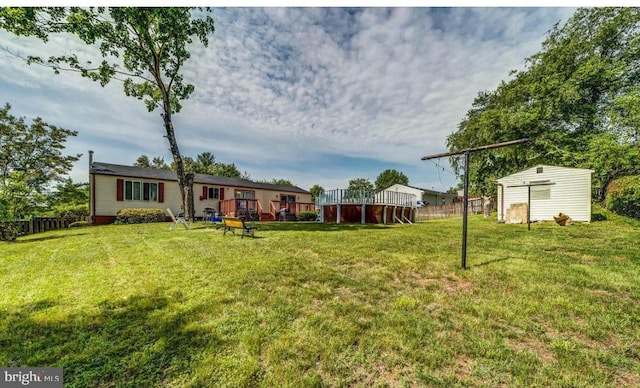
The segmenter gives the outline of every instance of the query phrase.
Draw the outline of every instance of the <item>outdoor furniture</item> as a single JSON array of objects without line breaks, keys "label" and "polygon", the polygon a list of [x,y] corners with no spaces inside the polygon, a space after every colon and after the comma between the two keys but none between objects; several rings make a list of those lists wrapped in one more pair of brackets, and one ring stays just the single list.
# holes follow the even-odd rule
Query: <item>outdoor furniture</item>
[{"label": "outdoor furniture", "polygon": [[206,207],[203,212],[204,214],[203,218],[203,222],[210,222],[214,223],[222,221],[218,213],[214,211],[212,207]]},{"label": "outdoor furniture", "polygon": [[235,230],[237,229],[242,230],[241,238],[244,238],[245,234],[255,238],[254,232],[257,228],[250,223],[246,223],[243,219],[235,217],[222,217],[223,221],[223,235],[226,235],[227,231],[231,231],[235,236]]},{"label": "outdoor furniture", "polygon": [[173,230],[178,224],[182,224],[188,231],[189,227],[189,226],[184,217],[184,213],[179,213],[177,217],[175,216],[174,215],[170,208],[167,208],[166,210],[173,222],[174,223],[170,226],[169,230]]}]

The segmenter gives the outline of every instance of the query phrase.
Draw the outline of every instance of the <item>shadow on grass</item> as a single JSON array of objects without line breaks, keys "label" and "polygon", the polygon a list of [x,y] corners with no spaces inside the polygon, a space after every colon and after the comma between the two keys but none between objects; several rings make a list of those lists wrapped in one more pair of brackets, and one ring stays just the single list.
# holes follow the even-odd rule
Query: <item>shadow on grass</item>
[{"label": "shadow on grass", "polygon": [[482,262],[480,263],[469,266],[470,268],[475,267],[479,267],[488,265],[493,264],[511,259],[511,257],[502,257],[504,258],[500,258]]},{"label": "shadow on grass", "polygon": [[86,313],[67,316],[63,321],[57,321],[55,313],[47,315],[46,310],[57,306],[53,300],[44,300],[22,306],[18,309],[0,311],[0,361],[8,367],[34,366],[63,368],[65,386],[155,386],[164,385],[187,371],[192,357],[198,355],[204,347],[219,348],[220,342],[216,334],[188,326],[187,317],[198,313],[194,311],[181,311],[175,307],[183,302],[181,297],[171,298],[155,294],[143,294],[116,301],[105,301]]},{"label": "shadow on grass", "polygon": [[86,232],[82,233],[66,234],[49,235],[43,236],[33,235],[27,235],[21,236],[13,243],[28,243],[40,241],[55,240],[55,239],[68,238],[85,235],[89,234]]},{"label": "shadow on grass", "polygon": [[338,224],[333,223],[301,222],[263,222],[255,224],[258,227],[257,232],[261,230],[266,231],[311,231],[326,232],[347,231],[351,231],[373,229],[379,230],[380,229],[390,229],[390,226],[382,224],[348,224],[344,223]]}]

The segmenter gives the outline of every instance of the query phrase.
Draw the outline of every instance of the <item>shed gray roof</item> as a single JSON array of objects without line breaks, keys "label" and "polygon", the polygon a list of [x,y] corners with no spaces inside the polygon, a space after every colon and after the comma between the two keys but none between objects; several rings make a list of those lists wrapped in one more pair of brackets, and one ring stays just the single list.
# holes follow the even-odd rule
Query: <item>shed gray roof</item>
[{"label": "shed gray roof", "polygon": [[[91,168],[91,174],[107,175],[172,181],[177,181],[176,172],[163,170],[121,165],[97,162],[93,162]],[[311,193],[296,186],[278,185],[267,183],[255,182],[250,180],[244,179],[202,174],[194,174],[194,183],[247,188],[262,189],[277,191],[297,192],[300,193],[309,194]]]},{"label": "shed gray roof", "polygon": [[432,194],[441,196],[456,197],[457,197],[457,194],[454,194],[442,192],[437,191],[413,186],[406,186],[416,189],[421,190],[426,194]]}]

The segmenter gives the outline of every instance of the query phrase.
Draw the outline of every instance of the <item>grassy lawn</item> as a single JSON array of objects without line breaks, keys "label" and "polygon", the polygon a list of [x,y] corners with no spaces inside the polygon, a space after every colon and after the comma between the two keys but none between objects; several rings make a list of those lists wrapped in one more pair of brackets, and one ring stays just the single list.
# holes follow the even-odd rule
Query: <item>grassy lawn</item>
[{"label": "grassy lawn", "polygon": [[117,225],[56,231],[19,238],[17,243],[0,243],[0,366],[63,366],[66,386],[469,386],[640,386],[640,224],[607,214],[608,220],[562,227],[552,224],[503,225],[475,216],[469,220],[468,270],[460,269],[461,219],[438,220],[409,225],[329,225],[298,223],[261,223],[254,239],[227,235],[204,224],[195,224],[193,229],[168,231],[169,224]]}]

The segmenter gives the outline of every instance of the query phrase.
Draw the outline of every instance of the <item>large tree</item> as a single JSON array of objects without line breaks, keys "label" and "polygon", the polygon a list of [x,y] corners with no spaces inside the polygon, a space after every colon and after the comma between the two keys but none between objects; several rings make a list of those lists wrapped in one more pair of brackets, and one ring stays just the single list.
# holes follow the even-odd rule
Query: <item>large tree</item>
[{"label": "large tree", "polygon": [[[640,100],[640,52],[638,44],[640,40],[640,8],[587,8],[578,10],[563,26],[558,24],[552,27],[542,45],[541,51],[526,59],[524,71],[510,73],[512,78],[499,84],[495,90],[481,91],[456,131],[447,138],[449,150],[454,150],[528,137],[531,143],[524,146],[508,147],[476,153],[471,158],[469,174],[471,189],[480,194],[493,194],[495,190],[494,179],[537,164],[558,164],[571,167],[598,168],[611,168],[597,185],[604,188],[606,179],[634,172],[626,169],[634,163],[604,163],[585,156],[603,144],[614,146],[610,143],[613,139],[621,149],[638,146],[638,124],[640,120],[640,111],[637,104]],[[461,176],[462,158],[458,156],[450,158],[454,168]],[[615,158],[625,158],[636,153],[613,154]],[[607,134],[615,137],[602,137]]]},{"label": "large tree", "polygon": [[394,169],[387,169],[379,174],[375,182],[375,190],[379,191],[383,190],[395,184],[409,185],[409,181],[408,177],[403,173]]},{"label": "large tree", "polygon": [[184,208],[190,210],[193,216],[193,190],[188,190],[189,196],[185,198],[186,174],[176,138],[172,119],[172,115],[181,111],[181,101],[187,99],[195,87],[185,81],[181,69],[190,56],[187,46],[197,39],[204,46],[208,46],[208,35],[214,31],[213,19],[208,15],[202,18],[194,16],[194,10],[190,8],[158,7],[149,8],[139,7],[109,8],[48,7],[44,8],[0,8],[0,27],[19,35],[34,36],[46,42],[51,34],[72,34],[82,40],[87,46],[98,50],[103,59],[99,66],[80,59],[75,53],[51,57],[47,59],[31,56],[28,61],[46,65],[58,72],[62,70],[74,71],[104,86],[114,78],[123,79],[125,94],[144,101],[149,112],[160,109],[170,150],[173,156]]},{"label": "large tree", "polygon": [[30,125],[26,123],[24,117],[18,118],[10,114],[11,105],[7,104],[0,111],[0,219],[11,220],[33,216],[44,202],[45,194],[48,187],[70,171],[73,163],[79,159],[81,155],[62,155],[68,137],[77,135],[77,132],[54,126],[47,123],[38,117]]},{"label": "large tree", "polygon": [[369,179],[363,178],[355,178],[350,180],[349,181],[347,189],[347,190],[352,191],[372,191],[374,190],[374,186]]},{"label": "large tree", "polygon": [[316,202],[315,201],[319,196],[325,192],[325,189],[321,186],[317,184],[314,184],[309,190],[309,191],[312,195],[312,201]]}]

